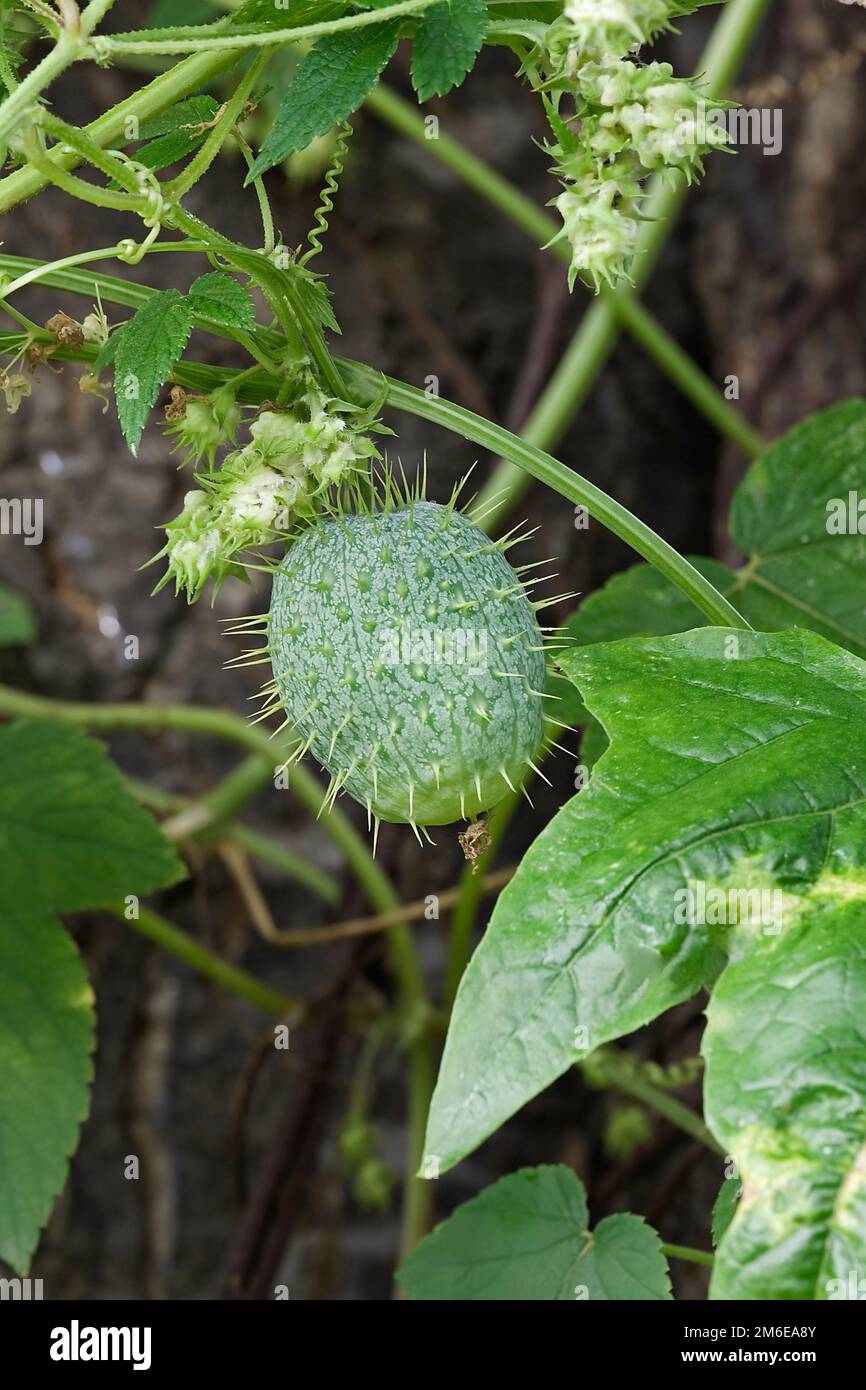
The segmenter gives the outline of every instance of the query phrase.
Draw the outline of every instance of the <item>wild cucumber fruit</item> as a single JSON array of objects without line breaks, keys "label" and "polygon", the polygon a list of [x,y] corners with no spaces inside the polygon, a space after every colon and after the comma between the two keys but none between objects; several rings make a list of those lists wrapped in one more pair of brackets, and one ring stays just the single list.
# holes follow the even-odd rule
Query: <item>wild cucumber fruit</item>
[{"label": "wild cucumber fruit", "polygon": [[267,633],[274,680],[268,692],[294,728],[331,775],[330,797],[345,788],[379,820],[425,826],[447,824],[485,811],[522,783],[544,736],[543,691],[546,668],[543,637],[519,576],[494,542],[451,505],[403,500],[387,510],[348,513],[322,518],[293,542],[275,573]]}]

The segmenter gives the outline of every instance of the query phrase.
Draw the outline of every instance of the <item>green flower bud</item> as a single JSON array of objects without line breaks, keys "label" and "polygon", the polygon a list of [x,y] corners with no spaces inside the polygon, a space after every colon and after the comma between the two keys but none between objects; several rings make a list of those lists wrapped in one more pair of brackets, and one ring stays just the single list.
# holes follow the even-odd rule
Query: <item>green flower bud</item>
[{"label": "green flower bud", "polygon": [[196,466],[204,460],[212,467],[218,449],[234,442],[241,419],[241,413],[234,396],[228,388],[222,387],[210,397],[188,397],[178,388],[173,389],[171,403],[166,409],[166,434],[174,440],[173,448],[186,450],[183,463],[191,463]]},{"label": "green flower bud", "polygon": [[390,1200],[390,1195],[395,1179],[394,1174],[380,1158],[372,1156],[362,1164],[355,1177],[353,1192],[356,1202],[361,1209],[381,1212],[387,1210]]},{"label": "green flower bud", "polygon": [[616,181],[598,179],[590,186],[588,182],[567,188],[554,202],[563,219],[563,234],[572,246],[572,258],[569,270],[569,285],[572,289],[577,277],[585,277],[598,292],[603,282],[614,286],[620,279],[629,279],[629,270],[636,248],[640,224],[633,205],[628,199],[620,199]]},{"label": "green flower bud", "polygon": [[623,57],[650,43],[663,32],[672,29],[672,19],[691,12],[702,0],[565,0],[563,15],[549,27],[545,43],[547,65],[555,77],[574,77],[585,62],[606,61]]},{"label": "green flower bud", "polygon": [[692,81],[675,78],[668,63],[652,63],[642,68],[626,60],[616,63],[598,83],[595,94],[601,112],[584,119],[581,129],[581,138],[596,160],[604,161],[628,149],[647,173],[679,168],[689,180],[703,169],[702,157],[712,148],[718,148],[728,143],[727,131],[717,123],[716,113],[727,105],[704,97]]},{"label": "green flower bud", "polygon": [[218,512],[212,497],[206,491],[194,490],[186,494],[180,515],[166,526],[166,546],[154,559],[167,556],[169,568],[153,592],[157,592],[173,578],[176,594],[184,591],[189,602],[193,602],[209,579],[214,578],[219,586],[228,575],[240,572],[224,551],[223,538],[218,523]]},{"label": "green flower bud", "polygon": [[[203,490],[187,494],[181,515],[166,526],[166,544],[160,554],[169,560],[163,584],[174,578],[177,593],[183,590],[192,603],[210,577],[219,585],[227,575],[245,576],[244,566],[233,557],[283,539],[300,525],[313,522],[326,508],[325,492],[345,484],[373,457],[380,457],[373,443],[338,415],[327,410],[325,398],[314,387],[293,410],[266,409],[250,424],[248,444],[225,457],[220,468],[203,475]],[[207,456],[212,466],[215,449],[234,436],[241,414],[228,386],[206,398],[189,398],[176,387],[168,411],[176,414],[169,431],[198,459]]]}]

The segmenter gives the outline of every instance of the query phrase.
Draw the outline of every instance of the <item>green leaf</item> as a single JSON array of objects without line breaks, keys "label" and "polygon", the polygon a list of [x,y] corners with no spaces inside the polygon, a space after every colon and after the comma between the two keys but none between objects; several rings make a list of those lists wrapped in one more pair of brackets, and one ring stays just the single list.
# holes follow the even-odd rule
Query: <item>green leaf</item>
[{"label": "green leaf", "polygon": [[[135,152],[135,161],[156,173],[178,162],[194,151],[202,142],[205,135],[179,130],[149,141]],[[116,180],[112,180],[110,186],[116,188],[120,186]]]},{"label": "green leaf", "polygon": [[14,80],[24,61],[24,47],[27,37],[23,31],[16,31],[0,21],[0,87],[4,92],[14,85]]},{"label": "green leaf", "polygon": [[721,1241],[732,1221],[742,1192],[742,1182],[737,1178],[730,1177],[725,1179],[717,1195],[712,1211],[711,1226],[713,1245],[717,1246]]},{"label": "green leaf", "polygon": [[30,608],[24,599],[12,589],[5,585],[0,585],[0,646],[28,645],[34,640],[36,633],[36,624]]},{"label": "green leaf", "polygon": [[[794,625],[807,626],[861,656],[866,656],[866,487],[866,401],[855,399],[838,405],[802,423],[773,445],[751,466],[733,501],[729,525],[734,541],[752,559],[738,575],[739,588],[731,593],[732,602],[746,613],[753,625],[770,631]],[[836,535],[828,529],[833,499],[847,508],[850,491],[863,500],[862,530]]]},{"label": "green leaf", "polygon": [[[740,549],[754,552],[746,565],[736,574],[712,559],[690,556],[691,562],[759,630],[773,630],[799,625],[816,631],[861,656],[866,656],[866,605],[861,601],[866,578],[866,516],[863,533],[827,536],[828,501],[834,497],[847,506],[849,494],[866,474],[866,402],[854,400],[835,407],[795,428],[752,465],[734,499],[731,516],[732,535]],[[580,645],[636,636],[662,635],[688,630],[706,621],[691,602],[652,566],[641,564],[618,574],[586,599],[566,623],[562,638]],[[547,689],[557,697],[556,718],[577,725],[588,718],[572,683],[552,675]],[[581,746],[581,761],[588,765],[604,750],[604,734],[590,723]]]},{"label": "green leaf", "polygon": [[192,284],[189,291],[189,303],[194,312],[214,322],[230,328],[249,330],[255,326],[255,309],[248,291],[229,275],[218,271],[203,275]]},{"label": "green leaf", "polygon": [[483,44],[488,20],[485,0],[444,0],[425,13],[414,39],[411,75],[414,88],[419,100],[423,102],[435,95],[443,96],[460,84],[472,69]]},{"label": "green leaf", "polygon": [[[702,614],[668,579],[648,564],[639,564],[613,576],[602,588],[592,593],[568,619],[561,635],[562,642],[579,646],[634,637],[661,636],[689,630],[704,622]],[[553,676],[548,688],[561,701],[552,712],[563,722],[576,725],[588,718],[575,686],[566,678]],[[713,560],[700,557],[689,557],[697,569],[726,597],[731,598],[736,586],[735,577],[726,567]]]},{"label": "green leaf", "polygon": [[343,16],[349,12],[349,5],[342,0],[292,0],[290,17],[285,9],[278,9],[273,0],[245,0],[231,15],[229,26],[248,30],[252,28],[271,29],[285,29],[290,23],[294,28],[316,23],[324,23]]},{"label": "green leaf", "polygon": [[199,137],[194,127],[211,122],[219,108],[217,101],[209,95],[197,95],[184,99],[140,123],[138,139],[151,142],[159,137],[177,135],[180,131],[188,141]]},{"label": "green leaf", "polygon": [[446,1170],[588,1051],[637,1028],[699,991],[726,944],[724,929],[688,921],[687,891],[694,880],[723,890],[801,892],[822,872],[831,817],[852,802],[866,782],[866,741],[851,737],[866,719],[866,665],[810,632],[771,635],[706,628],[682,635],[577,648],[560,659],[612,741],[585,790],[565,805],[533,844],[495,906],[490,925],[460,985],[429,1119],[426,1156]]},{"label": "green leaf", "polygon": [[146,27],[158,29],[181,25],[190,26],[212,22],[216,19],[222,17],[222,10],[211,0],[155,0],[149,11],[146,22]]},{"label": "green leaf", "polygon": [[87,1107],[93,1028],[92,996],[78,953],[53,913],[101,906],[171,884],[184,872],[171,843],[131,796],[102,745],[77,730],[57,725],[17,723],[0,727],[0,877],[5,891],[0,917],[0,1256],[23,1273],[60,1187]]},{"label": "green leaf", "polygon": [[86,1117],[94,1041],[93,997],[81,959],[72,940],[49,910],[22,906],[6,894],[0,918],[0,1258],[25,1275],[41,1229],[65,1181],[69,1158],[76,1147],[80,1125]]},{"label": "green leaf", "polygon": [[274,124],[247,178],[248,183],[296,151],[301,150],[357,110],[378,79],[396,49],[400,27],[399,19],[327,36],[319,41],[301,61],[282,99]]},{"label": "green leaf", "polygon": [[[191,97],[142,122],[136,139],[147,142],[139,146],[134,157],[137,162],[156,172],[166,168],[193,152],[203,141],[207,132],[207,126],[219,108],[217,102],[210,96],[201,95]],[[116,180],[110,180],[109,187],[120,188]]]},{"label": "green leaf", "polygon": [[505,1177],[462,1205],[415,1248],[398,1272],[399,1281],[410,1297],[423,1300],[552,1301],[615,1300],[669,1301],[671,1297],[667,1266],[657,1234],[639,1217],[628,1213],[609,1216],[590,1232],[585,1189],[573,1170],[561,1165],[522,1169]]},{"label": "green leaf", "polygon": [[139,132],[139,138],[146,142],[137,149],[135,156],[136,161],[157,172],[170,166],[194,151],[203,141],[207,133],[207,127],[219,109],[218,103],[211,96],[199,95],[186,99],[142,123]]},{"label": "green leaf", "polygon": [[850,801],[854,803],[859,773],[860,801],[823,820],[827,860],[810,891],[786,912],[781,933],[753,940],[724,970],[712,994],[704,1043],[706,1117],[714,1133],[735,1160],[743,1182],[743,1195],[717,1252],[709,1296],[716,1299],[836,1299],[862,1296],[860,1281],[866,1278],[866,818],[861,765],[851,767]]},{"label": "green leaf", "polygon": [[0,765],[4,770],[0,791],[0,879],[11,896],[12,886],[22,901],[37,901],[57,911],[76,911],[108,905],[130,893],[143,894],[172,883],[184,873],[176,852],[150,815],[129,794],[122,777],[101,743],[63,725],[20,722],[0,727]]},{"label": "green leaf", "polygon": [[334,313],[330,298],[330,293],[323,280],[304,268],[295,266],[286,274],[292,274],[294,291],[305,310],[315,321],[339,335],[342,331]]},{"label": "green leaf", "polygon": [[174,288],[155,294],[124,324],[112,335],[115,370],[115,395],[122,431],[131,451],[135,456],[148,417],[161,387],[185,349],[191,332],[193,311],[187,299]]},{"label": "green leaf", "polygon": [[[733,499],[729,525],[734,543],[752,558],[735,574],[713,560],[690,557],[692,562],[757,629],[771,631],[798,625],[807,627],[866,658],[866,487],[866,401],[855,399],[841,404],[796,426],[752,464]],[[641,564],[617,575],[584,602],[568,622],[565,635],[579,643],[600,642],[624,637],[684,631],[704,621],[692,604],[650,566]],[[827,530],[829,515],[843,509],[847,518],[850,492],[864,502],[863,534],[856,528],[835,536]],[[835,498],[839,506],[828,508]]]}]

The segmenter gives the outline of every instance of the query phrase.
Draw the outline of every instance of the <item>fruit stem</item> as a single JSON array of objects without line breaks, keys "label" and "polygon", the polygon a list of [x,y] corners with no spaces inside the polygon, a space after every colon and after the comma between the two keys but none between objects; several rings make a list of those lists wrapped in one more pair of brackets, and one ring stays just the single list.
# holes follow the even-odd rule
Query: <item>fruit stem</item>
[{"label": "fruit stem", "polygon": [[479,905],[485,891],[485,885],[491,877],[495,882],[498,876],[488,873],[504,833],[522,797],[518,793],[505,797],[491,812],[487,822],[491,840],[490,846],[474,865],[467,864],[462,873],[456,905],[450,925],[444,994],[444,1005],[450,1012],[461,979],[471,955],[473,933]]}]

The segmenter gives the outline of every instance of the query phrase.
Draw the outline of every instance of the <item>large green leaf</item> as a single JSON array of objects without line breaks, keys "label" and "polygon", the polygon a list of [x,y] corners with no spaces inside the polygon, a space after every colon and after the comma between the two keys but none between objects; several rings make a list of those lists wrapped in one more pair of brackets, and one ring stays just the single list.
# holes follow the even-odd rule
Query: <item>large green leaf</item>
[{"label": "large green leaf", "polygon": [[565,805],[533,844],[495,907],[489,928],[459,988],[429,1121],[425,1152],[444,1169],[452,1165],[589,1050],[637,1028],[692,994],[717,970],[727,942],[724,928],[689,920],[687,890],[696,881],[724,891],[774,890],[793,895],[807,891],[822,871],[831,817],[863,794],[866,778],[866,665],[810,632],[769,635],[708,628],[681,635],[578,648],[561,659],[612,742],[584,791]]},{"label": "large green leaf", "polygon": [[129,794],[103,746],[75,729],[52,725],[20,723],[0,727],[0,874],[5,896],[0,913],[0,1257],[23,1273],[59,1190],[87,1108],[93,1032],[92,995],[76,948],[53,913],[106,905],[119,898],[146,893],[177,880],[183,869],[169,841]]},{"label": "large green leaf", "polygon": [[[866,1275],[866,814],[863,809],[864,781],[859,784],[860,803],[824,819],[827,847],[825,866],[809,893],[788,908],[781,933],[740,944],[742,954],[723,971],[712,996],[704,1044],[706,1116],[714,1133],[736,1161],[743,1183],[742,1197],[717,1251],[710,1296],[719,1299],[820,1299],[849,1297],[853,1273],[857,1298]],[[856,795],[857,770],[852,769],[852,793]]]},{"label": "large green leaf", "polygon": [[313,140],[356,111],[375,84],[397,47],[400,20],[390,20],[383,23],[329,35],[319,41],[301,61],[283,97],[273,126],[247,178],[249,182],[292,154],[307,147]]},{"label": "large green leaf", "polygon": [[529,1168],[510,1174],[462,1205],[412,1252],[398,1273],[399,1282],[412,1298],[427,1300],[537,1301],[629,1300],[666,1301],[671,1298],[667,1266],[657,1234],[639,1217],[628,1213],[609,1216],[590,1232],[585,1189],[572,1169],[560,1165]]}]

